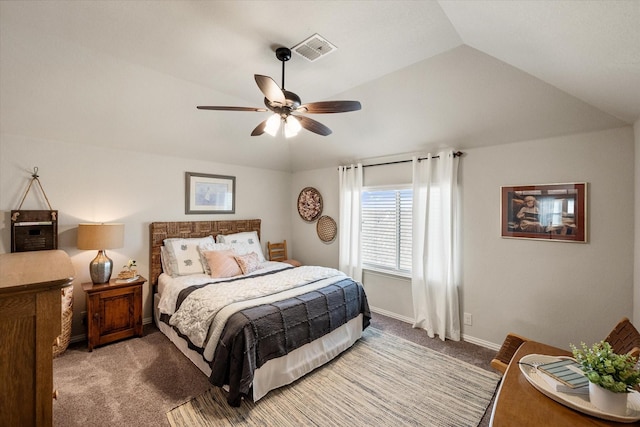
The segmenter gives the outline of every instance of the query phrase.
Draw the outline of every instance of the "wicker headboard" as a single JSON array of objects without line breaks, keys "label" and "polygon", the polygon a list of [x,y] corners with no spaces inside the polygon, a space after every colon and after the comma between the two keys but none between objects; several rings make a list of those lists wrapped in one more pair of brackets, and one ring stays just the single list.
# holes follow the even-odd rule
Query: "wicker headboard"
[{"label": "wicker headboard", "polygon": [[154,222],[150,224],[150,283],[155,294],[155,286],[157,286],[158,278],[162,271],[160,252],[165,238],[191,238],[211,236],[215,237],[220,234],[226,235],[241,232],[257,231],[259,238],[260,236],[261,219],[252,219],[250,220],[197,221],[175,222]]}]

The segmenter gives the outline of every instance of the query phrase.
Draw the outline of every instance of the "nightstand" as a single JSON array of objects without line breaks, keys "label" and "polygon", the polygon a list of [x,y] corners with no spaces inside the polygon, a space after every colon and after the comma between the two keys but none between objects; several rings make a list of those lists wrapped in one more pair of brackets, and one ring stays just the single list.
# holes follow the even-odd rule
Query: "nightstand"
[{"label": "nightstand", "polygon": [[86,294],[88,348],[91,352],[94,347],[118,340],[135,336],[141,337],[143,333],[142,316],[142,286],[147,280],[141,276],[137,280],[127,283],[116,283],[117,279],[111,279],[109,283],[101,284],[83,283],[82,287]]}]

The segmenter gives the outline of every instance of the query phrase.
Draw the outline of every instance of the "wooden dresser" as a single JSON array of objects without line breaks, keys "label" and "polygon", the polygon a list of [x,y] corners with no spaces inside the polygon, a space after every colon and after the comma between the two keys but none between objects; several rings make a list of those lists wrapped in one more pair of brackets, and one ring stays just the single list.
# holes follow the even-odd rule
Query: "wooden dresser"
[{"label": "wooden dresser", "polygon": [[68,256],[63,250],[47,250],[42,251],[0,254],[0,366],[0,412],[3,425],[14,426],[52,426],[53,406],[53,342],[61,333],[61,288],[72,282],[75,272]]}]

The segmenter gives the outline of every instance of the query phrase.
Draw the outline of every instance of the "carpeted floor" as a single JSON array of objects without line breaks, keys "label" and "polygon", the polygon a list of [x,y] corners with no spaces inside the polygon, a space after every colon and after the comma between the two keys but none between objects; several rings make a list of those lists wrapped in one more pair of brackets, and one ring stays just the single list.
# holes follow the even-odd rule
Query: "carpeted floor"
[{"label": "carpeted floor", "polygon": [[97,348],[88,353],[85,343],[73,345],[53,362],[54,372],[54,388],[58,390],[59,396],[54,402],[54,426],[62,427],[83,426],[168,426],[165,412],[179,404],[204,392],[210,388],[208,380],[156,327],[146,327],[144,337],[130,339]]},{"label": "carpeted floor", "polygon": [[[167,411],[202,394],[210,388],[206,377],[194,366],[154,327],[150,325],[145,328],[145,337],[135,338],[97,348],[92,352],[88,352],[84,343],[74,344],[64,353],[54,360],[54,386],[59,392],[59,397],[54,403],[54,425],[60,427],[85,425],[104,426],[168,426]],[[410,325],[375,313],[371,324],[376,329],[400,336],[408,340],[460,359],[492,372],[489,363],[495,352],[472,344],[461,342],[442,341],[428,338],[423,331],[412,329]],[[490,405],[479,426],[486,427],[489,421]]]}]

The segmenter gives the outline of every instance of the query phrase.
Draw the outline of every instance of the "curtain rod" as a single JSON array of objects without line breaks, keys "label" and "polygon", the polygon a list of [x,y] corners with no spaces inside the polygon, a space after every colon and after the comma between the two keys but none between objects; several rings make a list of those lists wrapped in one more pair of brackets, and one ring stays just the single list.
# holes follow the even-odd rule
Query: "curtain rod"
[{"label": "curtain rod", "polygon": [[[402,160],[373,164],[364,165],[362,166],[363,168],[376,166],[388,165],[412,162],[411,158],[406,160]],[[419,161],[430,159],[436,159],[440,157],[438,156],[434,156],[430,157],[419,157],[418,160]],[[454,157],[459,157],[463,155],[464,153],[460,151],[456,151],[453,153]],[[352,166],[347,166],[344,168],[348,169],[352,168]]]}]

